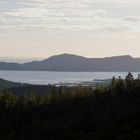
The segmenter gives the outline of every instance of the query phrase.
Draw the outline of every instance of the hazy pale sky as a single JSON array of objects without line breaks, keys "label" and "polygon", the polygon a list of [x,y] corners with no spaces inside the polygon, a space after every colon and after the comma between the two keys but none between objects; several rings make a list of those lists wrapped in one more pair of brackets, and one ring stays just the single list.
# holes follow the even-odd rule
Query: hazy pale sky
[{"label": "hazy pale sky", "polygon": [[19,57],[46,57],[57,54],[66,53],[71,53],[85,56],[90,57],[100,57],[118,55],[129,54],[135,57],[140,57],[140,0],[0,0],[0,56]]}]

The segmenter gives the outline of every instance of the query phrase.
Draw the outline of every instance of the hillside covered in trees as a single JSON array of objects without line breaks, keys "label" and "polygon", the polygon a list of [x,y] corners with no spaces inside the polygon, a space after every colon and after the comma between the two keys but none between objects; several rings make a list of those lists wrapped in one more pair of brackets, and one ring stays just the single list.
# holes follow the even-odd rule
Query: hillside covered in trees
[{"label": "hillside covered in trees", "polygon": [[139,140],[140,138],[140,79],[134,79],[132,74],[130,72],[124,81],[121,77],[116,79],[113,76],[112,83],[108,86],[97,86],[96,88],[88,87],[74,87],[70,88],[58,87],[53,87],[51,90],[51,94],[47,94],[43,96],[34,93],[29,96],[19,96],[15,95],[13,91],[9,90],[5,90],[1,91],[0,96],[0,139],[5,140],[32,140],[30,139],[39,140],[56,140],[60,139],[65,140]]}]

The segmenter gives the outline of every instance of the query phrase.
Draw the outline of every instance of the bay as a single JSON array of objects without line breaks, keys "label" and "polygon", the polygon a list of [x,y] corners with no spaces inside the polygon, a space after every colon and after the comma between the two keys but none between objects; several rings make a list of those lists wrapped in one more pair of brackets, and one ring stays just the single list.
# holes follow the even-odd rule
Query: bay
[{"label": "bay", "polygon": [[[76,83],[83,82],[92,81],[96,79],[101,80],[106,79],[110,79],[114,76],[116,77],[120,76],[124,79],[127,74],[127,72],[59,72],[41,71],[4,71],[0,70],[0,78],[11,81],[24,83],[37,84],[45,85],[50,84],[65,83]],[[134,77],[137,78],[137,75],[140,73],[138,72],[133,72]]]}]

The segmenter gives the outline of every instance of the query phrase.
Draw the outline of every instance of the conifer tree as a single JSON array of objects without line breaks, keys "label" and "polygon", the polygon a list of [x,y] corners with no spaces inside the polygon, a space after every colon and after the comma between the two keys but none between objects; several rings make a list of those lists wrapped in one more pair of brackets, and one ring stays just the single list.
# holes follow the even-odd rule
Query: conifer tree
[{"label": "conifer tree", "polygon": [[134,78],[131,72],[128,72],[128,74],[125,79],[125,83],[127,88],[130,89],[133,87],[134,79]]}]

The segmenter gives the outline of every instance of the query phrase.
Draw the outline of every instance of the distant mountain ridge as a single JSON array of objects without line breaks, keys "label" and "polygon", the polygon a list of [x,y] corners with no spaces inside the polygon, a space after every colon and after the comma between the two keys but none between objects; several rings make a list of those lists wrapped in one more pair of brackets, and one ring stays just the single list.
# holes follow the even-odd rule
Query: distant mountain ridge
[{"label": "distant mountain ridge", "polygon": [[92,72],[98,72],[117,71],[140,71],[140,58],[134,58],[128,55],[120,56],[109,57],[101,58],[88,58],[81,56],[70,54],[60,54],[62,55],[57,55],[50,57],[47,59],[40,61],[34,61],[27,63],[20,64],[18,63],[12,63],[0,62],[0,70],[18,70],[37,71],[73,71],[85,72],[83,71]]}]

